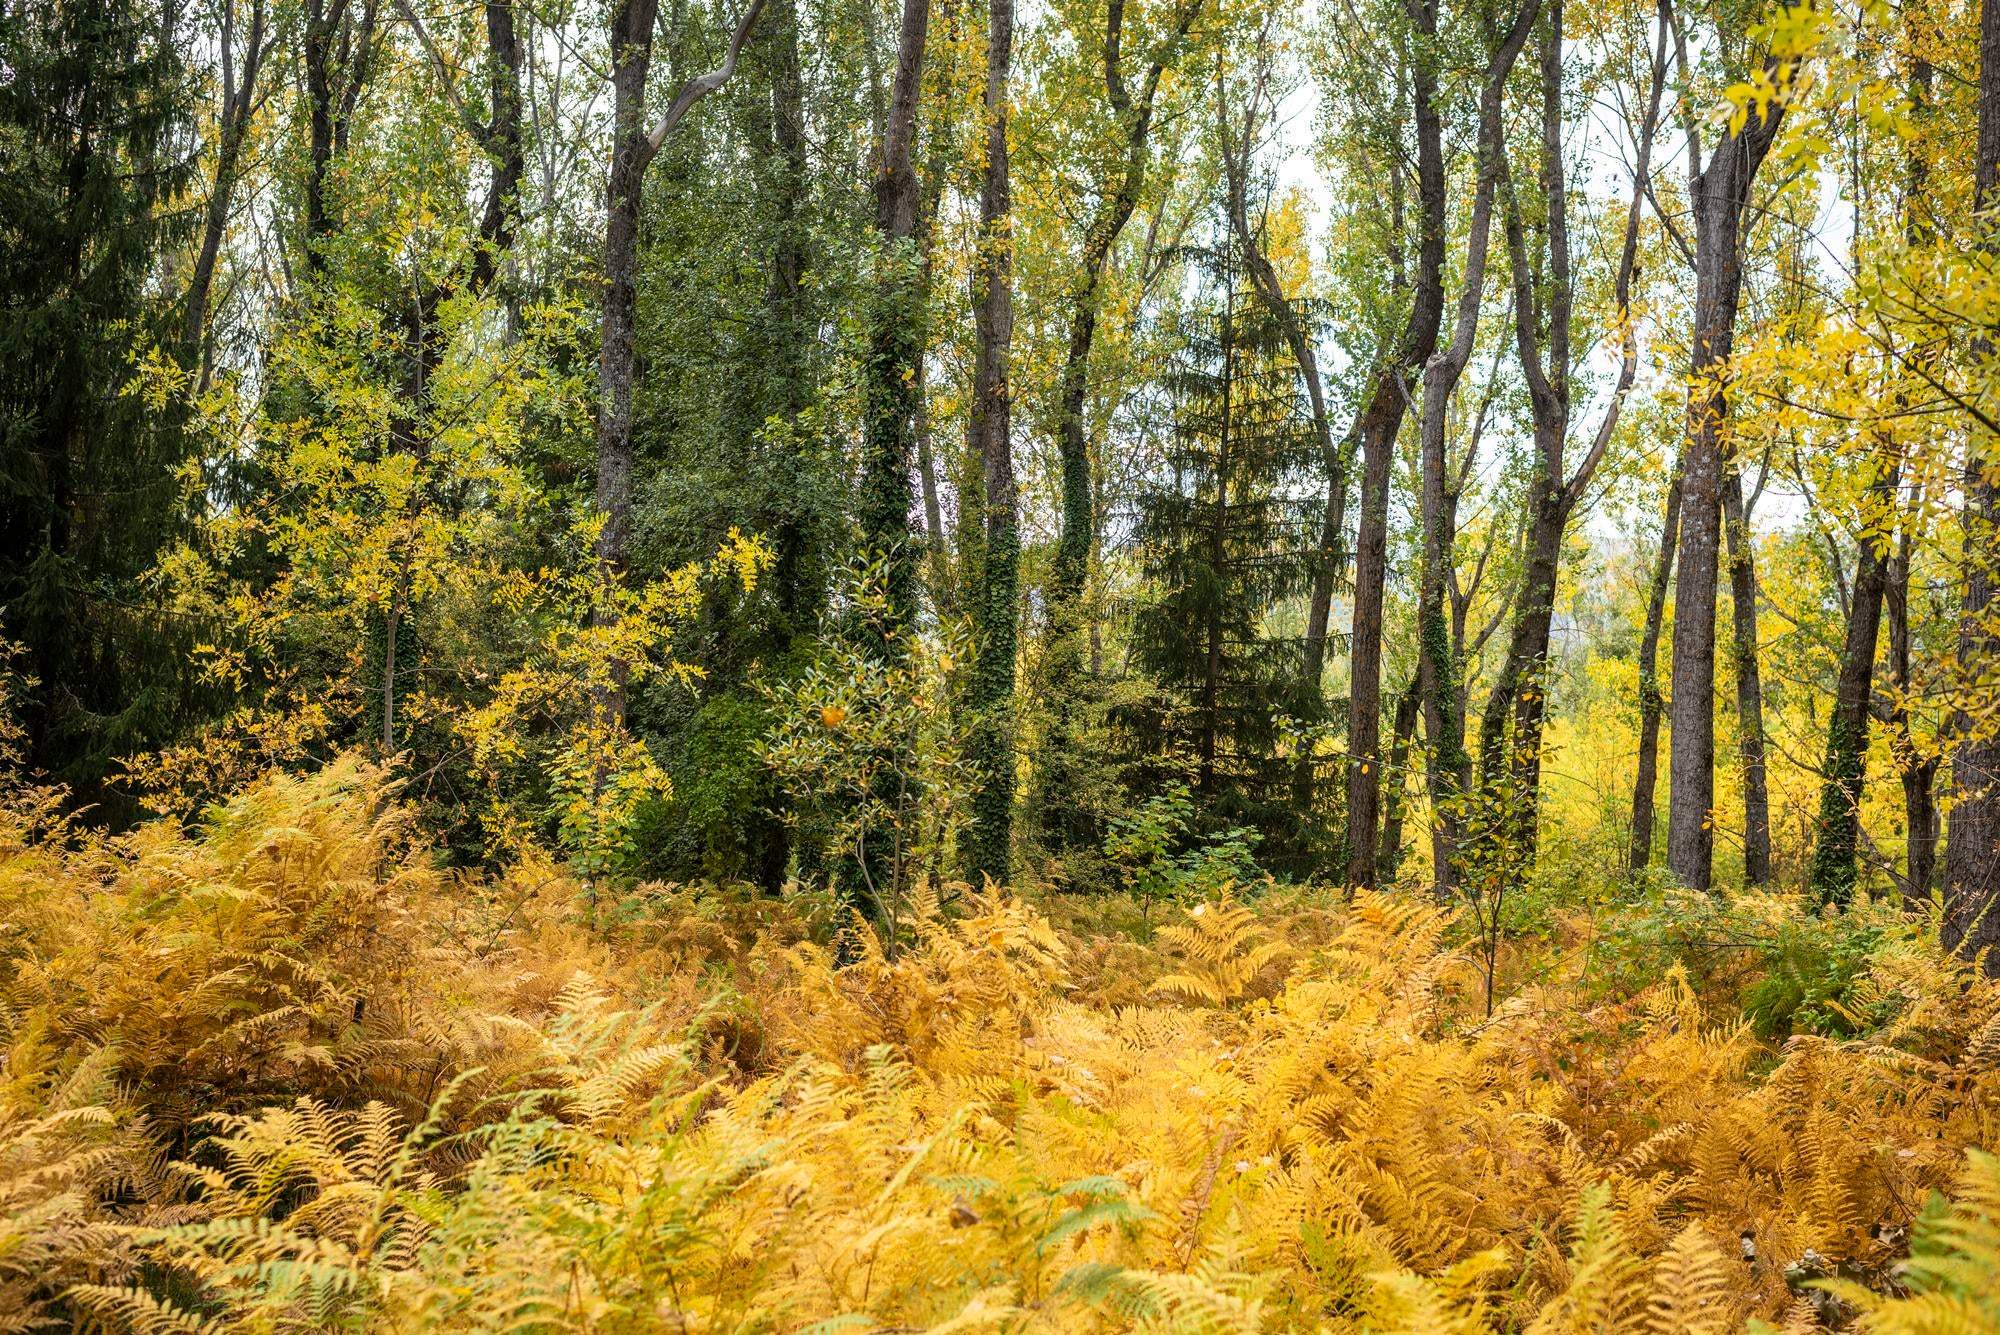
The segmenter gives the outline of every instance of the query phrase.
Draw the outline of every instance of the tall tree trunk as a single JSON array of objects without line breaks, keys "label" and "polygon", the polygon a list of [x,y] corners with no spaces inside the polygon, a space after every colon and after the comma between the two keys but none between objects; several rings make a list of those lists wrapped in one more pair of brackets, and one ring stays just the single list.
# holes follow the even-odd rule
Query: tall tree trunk
[{"label": "tall tree trunk", "polygon": [[1420,683],[1414,677],[1398,698],[1393,721],[1390,754],[1384,769],[1384,818],[1377,875],[1379,884],[1388,885],[1394,882],[1401,864],[1404,815],[1407,802],[1407,773],[1409,748],[1415,732],[1421,701]]},{"label": "tall tree trunk", "polygon": [[[612,151],[605,196],[606,217],[602,269],[596,507],[602,522],[595,553],[605,580],[623,580],[628,562],[632,484],[632,402],[636,365],[636,293],[639,222],[643,178],[652,157],[643,117],[658,0],[615,0],[610,37],[613,100]],[[625,711],[625,663],[612,666],[612,679],[596,693],[594,704],[605,728],[622,728]]]},{"label": "tall tree trunk", "polygon": [[198,384],[207,384],[209,361],[206,333],[210,294],[240,169],[241,154],[252,112],[258,104],[257,83],[268,48],[265,35],[265,10],[263,0],[254,0],[239,70],[236,51],[235,0],[225,0],[220,41],[222,100],[218,112],[216,161],[203,222],[202,238],[185,300],[181,341],[186,361],[196,368]]},{"label": "tall tree trunk", "polygon": [[1752,108],[1740,126],[1726,127],[1703,166],[1700,130],[1690,110],[1686,125],[1691,174],[1689,193],[1693,223],[1696,288],[1689,371],[1688,431],[1682,461],[1682,508],[1675,599],[1672,676],[1668,866],[1684,884],[1703,891],[1711,887],[1713,854],[1715,625],[1724,486],[1723,425],[1729,414],[1726,377],[1742,284],[1742,261],[1753,182],[1783,119],[1783,102],[1774,101],[1765,109]]},{"label": "tall tree trunk", "polygon": [[1434,2],[1417,7],[1419,37],[1425,48],[1413,63],[1412,90],[1418,169],[1418,256],[1409,316],[1397,348],[1381,361],[1370,397],[1357,420],[1353,435],[1360,441],[1362,479],[1356,543],[1350,657],[1347,796],[1348,886],[1364,887],[1376,884],[1380,781],[1381,666],[1390,478],[1396,438],[1404,416],[1410,375],[1429,360],[1436,347],[1444,309],[1443,274],[1447,198],[1436,56],[1437,12]]},{"label": "tall tree trunk", "polygon": [[1899,479],[1899,459],[1877,461],[1878,477],[1869,490],[1874,512],[1867,517],[1858,546],[1855,578],[1824,765],[1819,824],[1810,881],[1822,902],[1848,903],[1856,883],[1856,860],[1875,661],[1882,611],[1890,577],[1889,530],[1870,533],[1874,518],[1893,514]]},{"label": "tall tree trunk", "polygon": [[1546,683],[1561,552],[1568,527],[1606,451],[1637,373],[1638,343],[1630,321],[1631,294],[1652,148],[1665,81],[1669,32],[1665,13],[1660,17],[1644,116],[1638,128],[1633,183],[1614,286],[1614,304],[1622,353],[1619,376],[1589,451],[1573,477],[1567,475],[1566,447],[1571,415],[1570,375],[1573,284],[1566,206],[1566,169],[1563,154],[1563,9],[1557,0],[1550,7],[1541,47],[1542,120],[1539,167],[1546,223],[1542,230],[1548,258],[1545,285],[1530,260],[1519,203],[1509,176],[1506,227],[1514,290],[1517,353],[1527,379],[1539,461],[1528,495],[1524,569],[1508,650],[1481,720],[1481,778],[1508,844],[1529,867],[1536,856]]},{"label": "tall tree trunk", "polygon": [[1771,840],[1765,733],[1763,723],[1756,575],[1749,512],[1742,493],[1740,472],[1733,463],[1725,463],[1721,495],[1730,581],[1738,720],[1738,743],[1745,811],[1744,840],[1745,882],[1753,887],[1767,883],[1771,875]]},{"label": "tall tree trunk", "polygon": [[[683,82],[663,119],[648,132],[643,121],[658,0],[618,0],[610,23],[613,97],[613,145],[606,186],[606,220],[602,268],[596,504],[602,523],[595,554],[603,579],[622,580],[628,563],[633,460],[632,403],[636,366],[636,286],[641,193],[646,170],[668,137],[695,103],[731,78],[765,0],[752,0],[732,37],[722,66]],[[592,693],[599,725],[614,730],[624,727],[627,664],[612,662],[608,681]]]},{"label": "tall tree trunk", "polygon": [[1652,578],[1638,658],[1640,716],[1631,823],[1630,868],[1636,872],[1650,866],[1653,843],[1659,728],[1666,707],[1658,676],[1658,650],[1662,632],[1666,599],[1675,563],[1682,494],[1682,480],[1677,466],[1667,491],[1660,544]]},{"label": "tall tree trunk", "polygon": [[[2000,739],[1992,717],[1976,720],[1962,709],[1955,724],[1960,735],[1952,756],[1952,782],[1956,797],[1950,813],[1945,859],[1944,944],[1971,959],[1986,950],[1986,969],[2000,974]],[[1968,445],[1963,479],[1965,571],[1957,658],[1962,671],[2000,659],[2000,571],[1996,571],[1996,550],[2000,550],[2000,468],[1991,434],[1974,425]],[[1974,195],[1985,228],[1992,228],[1991,214],[2000,203],[2000,0],[1981,0],[1979,106]],[[1994,355],[1991,336],[1982,338],[1974,353],[1983,360]]]},{"label": "tall tree trunk", "polygon": [[979,605],[980,638],[973,704],[978,714],[973,758],[979,786],[974,805],[973,872],[1003,884],[1009,876],[1015,777],[1012,706],[1016,668],[1020,545],[1010,427],[1009,367],[1012,335],[1012,252],[1007,103],[1014,22],[1014,0],[990,0],[985,104],[987,147],[972,298],[975,314],[976,351],[971,433],[981,461],[984,484],[984,544]]},{"label": "tall tree trunk", "polygon": [[1494,200],[1505,159],[1501,112],[1506,79],[1535,22],[1542,0],[1528,0],[1488,65],[1480,99],[1476,159],[1477,175],[1461,287],[1451,341],[1427,362],[1424,372],[1420,425],[1423,543],[1419,598],[1419,671],[1429,766],[1435,875],[1440,895],[1455,889],[1464,820],[1461,802],[1468,767],[1459,692],[1459,666],[1453,653],[1447,606],[1449,572],[1454,553],[1449,525],[1446,435],[1451,398],[1473,351],[1483,293]]},{"label": "tall tree trunk", "polygon": [[876,183],[876,226],[881,245],[871,319],[870,352],[864,378],[865,453],[858,516],[867,547],[887,562],[889,596],[895,620],[908,623],[917,607],[918,560],[910,529],[918,364],[924,354],[925,336],[917,256],[912,245],[919,214],[920,189],[912,158],[930,16],[929,0],[905,0],[889,108]]},{"label": "tall tree trunk", "polygon": [[[1903,892],[1906,901],[1914,905],[1927,901],[1934,884],[1940,825],[1935,796],[1935,780],[1940,758],[1917,745],[1909,694],[1912,688],[1909,589],[1913,542],[1907,523],[1898,538],[1898,551],[1889,566],[1884,598],[1888,621],[1888,662],[1892,692],[1887,715],[1905,803],[1906,847]],[[1911,513],[1920,513],[1921,505],[1912,505]]]}]

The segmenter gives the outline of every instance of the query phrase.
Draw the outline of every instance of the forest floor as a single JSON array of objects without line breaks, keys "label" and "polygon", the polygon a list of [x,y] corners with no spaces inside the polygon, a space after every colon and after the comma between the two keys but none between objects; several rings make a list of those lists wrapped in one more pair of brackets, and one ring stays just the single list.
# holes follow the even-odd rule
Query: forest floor
[{"label": "forest floor", "polygon": [[2000,1329],[2000,1166],[1976,1149],[2000,1144],[2000,987],[1974,979],[1887,906],[1823,919],[1782,895],[1696,900],[1659,890],[1530,892],[1497,958],[1493,1009],[1464,918],[1425,897],[1261,885],[1187,906],[944,887],[924,893],[893,955],[820,896],[654,885],[595,902],[555,867],[529,863],[488,878],[439,871],[381,773],[349,761],[307,779],[268,779],[186,833],[163,822],[114,841],[55,836],[19,801],[1,831],[0,1325],[165,1330],[1046,1331],[1648,1331]]}]

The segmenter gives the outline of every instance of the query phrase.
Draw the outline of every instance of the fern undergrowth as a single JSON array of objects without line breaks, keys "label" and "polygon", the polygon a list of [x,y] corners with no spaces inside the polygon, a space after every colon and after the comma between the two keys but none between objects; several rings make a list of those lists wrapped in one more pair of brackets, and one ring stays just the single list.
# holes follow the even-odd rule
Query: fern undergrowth
[{"label": "fern undergrowth", "polygon": [[862,928],[830,941],[779,902],[659,890],[652,912],[592,933],[572,914],[573,888],[546,866],[474,882],[433,871],[382,773],[346,761],[308,779],[267,779],[186,835],[160,824],[113,843],[50,837],[17,821],[0,831],[0,1331],[78,1327],[143,1331],[1022,1331],[1723,1332],[1851,1327],[1883,1332],[2000,1331],[2000,1161],[1978,1149],[2000,1144],[2000,993],[1916,941],[1873,958],[1870,1003],[1887,1021],[1858,1037],[1765,1041],[1732,1009],[1708,1005],[1679,967],[1626,995],[1594,990],[1555,968],[1486,1015],[1442,906],[1370,894],[1347,906],[1278,894],[1202,905],[1143,945],[1072,931],[1006,891],[960,891],[951,916],[925,891],[908,945],[890,955]]}]

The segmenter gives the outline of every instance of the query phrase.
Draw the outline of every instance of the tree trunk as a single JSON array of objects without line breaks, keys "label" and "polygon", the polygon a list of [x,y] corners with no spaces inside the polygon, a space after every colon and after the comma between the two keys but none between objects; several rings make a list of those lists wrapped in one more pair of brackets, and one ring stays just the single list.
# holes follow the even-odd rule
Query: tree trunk
[{"label": "tree trunk", "polygon": [[1010,429],[1009,367],[1012,335],[1012,253],[1007,101],[1014,20],[1014,0],[990,0],[985,106],[987,147],[972,298],[975,315],[976,350],[971,433],[981,462],[984,481],[984,544],[979,605],[980,636],[973,702],[977,715],[973,759],[979,787],[974,804],[973,873],[1005,884],[1011,869],[1011,840],[1015,779],[1012,702],[1016,669],[1020,543]]},{"label": "tree trunk", "polygon": [[[2000,738],[1990,717],[1975,721],[1970,711],[1960,709],[1955,725],[1960,737],[1952,756],[1952,782],[1956,797],[1950,816],[1946,847],[1944,945],[1972,959],[1985,950],[1987,971],[2000,974]],[[2000,655],[2000,636],[1994,623],[2000,613],[2000,573],[1995,567],[2000,535],[2000,484],[1991,435],[1974,425],[1963,476],[1965,572],[1957,655],[1962,672],[1993,663]],[[1974,198],[1989,229],[1991,211],[2000,203],[2000,0],[1981,0],[1979,106]],[[1992,339],[1982,338],[1974,353],[1983,360],[1993,356]]]},{"label": "tree trunk", "polygon": [[918,260],[912,246],[921,196],[912,158],[930,13],[929,0],[905,0],[890,104],[876,184],[876,225],[881,241],[871,323],[870,354],[864,378],[865,453],[858,516],[867,548],[886,562],[893,619],[906,624],[915,616],[919,557],[911,539],[912,481],[918,369],[925,341]]},{"label": "tree trunk", "polygon": [[1775,102],[1762,114],[1753,109],[1740,128],[1725,131],[1702,167],[1698,129],[1691,119],[1686,130],[1692,169],[1689,192],[1693,222],[1696,293],[1691,344],[1688,431],[1682,462],[1682,508],[1675,596],[1672,678],[1668,866],[1685,885],[1706,891],[1711,885],[1713,855],[1715,622],[1722,529],[1721,507],[1724,479],[1722,429],[1729,413],[1726,380],[1742,283],[1741,256],[1753,182],[1783,118],[1783,104]]},{"label": "tree trunk", "polygon": [[[1431,59],[1418,59],[1413,66],[1412,88],[1418,167],[1418,256],[1410,313],[1397,349],[1382,361],[1372,393],[1354,428],[1362,454],[1362,482],[1356,544],[1350,656],[1347,799],[1348,886],[1365,887],[1376,884],[1380,780],[1381,668],[1389,490],[1395,443],[1404,415],[1410,374],[1428,361],[1436,347],[1444,308],[1443,275],[1447,197],[1437,71]],[[1424,39],[1436,40],[1436,7],[1427,3],[1417,12]]]},{"label": "tree trunk", "polygon": [[217,120],[217,158],[203,224],[202,238],[185,301],[181,341],[187,361],[198,368],[197,384],[207,384],[209,363],[206,334],[209,297],[231,209],[245,135],[257,100],[256,85],[267,49],[264,36],[265,14],[263,0],[253,0],[248,36],[244,46],[240,75],[235,60],[235,0],[225,0],[221,38],[222,101]]},{"label": "tree trunk", "polygon": [[[606,189],[606,217],[602,272],[596,505],[602,524],[595,551],[603,579],[621,581],[628,565],[632,477],[632,403],[636,358],[636,293],[639,217],[643,179],[652,156],[643,120],[657,0],[619,0],[612,16],[613,145]],[[611,682],[597,692],[594,703],[604,727],[621,728],[625,711],[625,664],[613,664]]]},{"label": "tree trunk", "polygon": [[1771,843],[1765,736],[1763,721],[1756,578],[1749,513],[1742,494],[1740,474],[1734,465],[1726,464],[1721,494],[1721,509],[1726,528],[1732,606],[1739,741],[1745,811],[1744,850],[1746,884],[1755,887],[1767,883],[1771,875]]},{"label": "tree trunk", "polygon": [[1391,748],[1382,781],[1385,789],[1384,818],[1377,875],[1379,884],[1388,885],[1394,882],[1401,864],[1403,823],[1406,804],[1408,753],[1415,730],[1421,703],[1419,683],[1414,677],[1398,698],[1393,722]]},{"label": "tree trunk", "polygon": [[1423,544],[1419,597],[1419,670],[1429,765],[1435,874],[1439,894],[1449,894],[1457,885],[1464,819],[1461,803],[1468,768],[1460,703],[1459,672],[1447,619],[1448,582],[1454,546],[1449,528],[1446,441],[1448,411],[1452,396],[1473,352],[1482,297],[1494,199],[1505,162],[1501,103],[1506,79],[1536,20],[1541,0],[1528,0],[1488,65],[1480,100],[1476,157],[1477,178],[1459,298],[1451,342],[1430,359],[1424,370],[1420,426]]},{"label": "tree trunk", "polygon": [[[1864,781],[1875,655],[1890,565],[1887,532],[1872,537],[1865,521],[1857,553],[1856,573],[1824,765],[1819,825],[1810,881],[1821,902],[1848,903],[1856,883],[1856,855]],[[1870,489],[1878,514],[1892,514],[1899,481],[1897,461],[1881,463],[1882,474]]]},{"label": "tree trunk", "polygon": [[1677,468],[1668,486],[1660,545],[1651,585],[1638,659],[1640,720],[1631,823],[1630,868],[1637,873],[1650,865],[1652,853],[1659,729],[1665,705],[1658,678],[1658,649],[1662,631],[1666,598],[1675,564],[1683,483]]},{"label": "tree trunk", "polygon": [[[1548,256],[1546,310],[1527,249],[1520,209],[1509,177],[1507,234],[1513,280],[1518,357],[1526,372],[1539,464],[1530,486],[1524,571],[1508,651],[1481,722],[1481,780],[1502,837],[1530,867],[1537,853],[1542,742],[1553,616],[1562,548],[1567,529],[1608,446],[1637,373],[1638,345],[1628,319],[1652,146],[1665,82],[1669,28],[1664,11],[1660,18],[1645,113],[1637,132],[1634,180],[1614,287],[1622,354],[1619,376],[1590,450],[1572,478],[1567,476],[1566,446],[1571,414],[1570,375],[1573,284],[1566,212],[1566,169],[1563,154],[1563,9],[1554,0],[1540,48],[1543,102],[1540,173],[1547,221],[1543,231]],[[1657,650],[1658,618],[1651,619],[1653,653]]]}]

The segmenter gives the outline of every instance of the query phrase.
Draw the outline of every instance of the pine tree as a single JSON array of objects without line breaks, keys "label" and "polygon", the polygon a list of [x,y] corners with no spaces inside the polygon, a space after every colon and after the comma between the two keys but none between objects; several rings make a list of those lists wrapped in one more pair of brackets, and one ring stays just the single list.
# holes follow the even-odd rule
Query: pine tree
[{"label": "pine tree", "polygon": [[191,35],[174,30],[181,10],[140,0],[52,0],[0,12],[0,228],[0,486],[0,634],[26,646],[24,669],[40,682],[26,709],[31,763],[75,788],[80,799],[102,804],[101,781],[114,760],[162,738],[189,700],[182,649],[162,642],[183,633],[146,614],[136,588],[177,514],[181,432],[123,391],[135,356],[173,341],[178,297],[160,278],[162,256],[181,239],[191,218],[173,211],[194,165],[185,52]]},{"label": "pine tree", "polygon": [[1274,609],[1309,588],[1317,502],[1308,499],[1315,460],[1313,438],[1280,326],[1244,285],[1226,240],[1202,260],[1208,289],[1184,331],[1184,357],[1168,378],[1173,417],[1167,472],[1140,496],[1139,535],[1147,573],[1162,594],[1137,614],[1133,630],[1135,662],[1165,688],[1171,707],[1134,722],[1133,735],[1161,756],[1189,765],[1207,822],[1258,827],[1281,861],[1304,861],[1320,823],[1315,812],[1293,812],[1285,721],[1298,714],[1300,639],[1274,634],[1268,623]]}]

